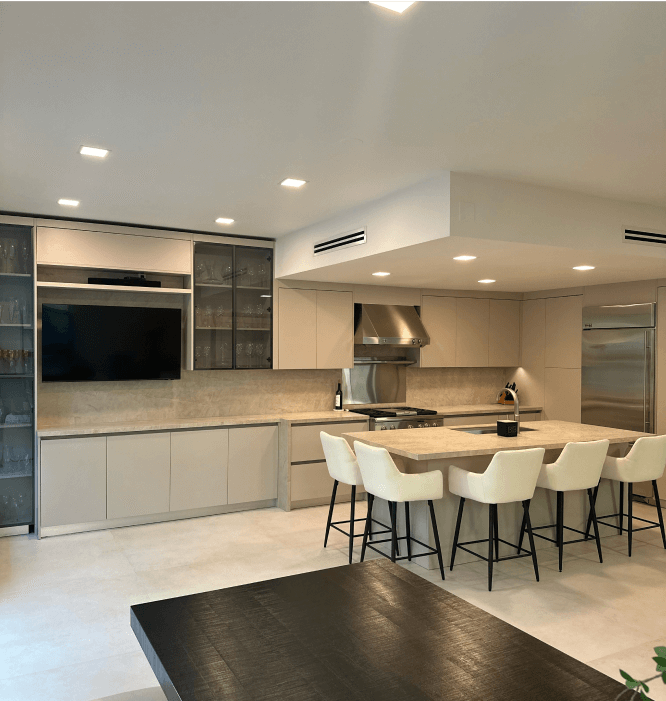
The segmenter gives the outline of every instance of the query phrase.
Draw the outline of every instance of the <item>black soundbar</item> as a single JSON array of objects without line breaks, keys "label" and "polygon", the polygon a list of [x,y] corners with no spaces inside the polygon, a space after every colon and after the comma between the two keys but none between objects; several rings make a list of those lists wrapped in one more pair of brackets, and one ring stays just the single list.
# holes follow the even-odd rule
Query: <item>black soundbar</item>
[{"label": "black soundbar", "polygon": [[100,278],[92,277],[88,278],[88,283],[101,285],[124,286],[150,287],[161,288],[161,281],[156,281],[146,280],[144,276],[136,277],[131,277],[127,276],[122,278]]}]

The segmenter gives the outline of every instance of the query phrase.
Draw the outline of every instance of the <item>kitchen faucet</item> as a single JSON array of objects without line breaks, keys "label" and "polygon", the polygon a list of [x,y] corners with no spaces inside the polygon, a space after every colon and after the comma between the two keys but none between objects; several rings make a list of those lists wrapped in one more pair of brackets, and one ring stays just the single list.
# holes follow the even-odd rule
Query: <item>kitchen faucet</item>
[{"label": "kitchen faucet", "polygon": [[517,435],[520,434],[520,406],[518,397],[517,392],[510,388],[506,387],[499,392],[497,396],[497,402],[504,393],[509,393],[512,395],[514,403],[514,419],[517,423]]}]

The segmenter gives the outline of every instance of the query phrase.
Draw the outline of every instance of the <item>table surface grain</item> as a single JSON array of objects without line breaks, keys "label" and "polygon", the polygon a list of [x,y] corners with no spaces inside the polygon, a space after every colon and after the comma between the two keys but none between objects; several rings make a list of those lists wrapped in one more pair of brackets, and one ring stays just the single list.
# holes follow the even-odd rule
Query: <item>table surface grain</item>
[{"label": "table surface grain", "polygon": [[395,564],[383,561],[371,561],[209,592],[132,606],[130,623],[169,701],[260,701],[428,701],[613,701],[623,689],[623,685]]}]

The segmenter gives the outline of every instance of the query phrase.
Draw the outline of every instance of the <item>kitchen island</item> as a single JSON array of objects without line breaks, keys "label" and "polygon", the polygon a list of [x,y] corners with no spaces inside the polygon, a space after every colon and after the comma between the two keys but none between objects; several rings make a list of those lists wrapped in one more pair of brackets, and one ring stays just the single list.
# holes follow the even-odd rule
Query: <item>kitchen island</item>
[{"label": "kitchen island", "polygon": [[[434,504],[445,564],[450,557],[459,498],[448,492],[448,471],[450,464],[478,473],[486,469],[494,454],[499,451],[542,447],[546,449],[545,462],[553,463],[567,443],[607,439],[610,443],[609,455],[622,456],[628,451],[628,446],[639,438],[651,434],[561,421],[537,421],[521,423],[521,433],[518,437],[506,438],[493,434],[471,433],[466,431],[479,431],[481,427],[438,428],[345,434],[346,439],[388,449],[399,469],[409,474],[440,470],[444,475],[444,497]],[[460,539],[466,541],[488,537],[488,517],[485,505],[470,501],[466,504]],[[530,509],[532,525],[536,526],[554,523],[556,493],[537,488]],[[522,505],[510,503],[498,505],[500,537],[512,542],[517,542],[522,516]],[[565,498],[565,525],[583,530],[587,518],[586,493],[573,491]],[[415,538],[434,545],[425,502],[410,505],[411,527]],[[603,481],[598,497],[597,513],[614,513],[618,511],[619,492],[618,485]],[[375,505],[379,518],[388,518],[386,503],[376,498]],[[435,557],[423,557],[414,561],[430,568],[436,567]],[[456,558],[460,563],[474,561],[473,556],[460,551]],[[400,534],[404,534],[404,509],[398,508]],[[553,547],[550,543],[537,538],[537,548]],[[500,546],[500,555],[509,554],[507,546]],[[614,533],[604,528],[606,535]]]}]

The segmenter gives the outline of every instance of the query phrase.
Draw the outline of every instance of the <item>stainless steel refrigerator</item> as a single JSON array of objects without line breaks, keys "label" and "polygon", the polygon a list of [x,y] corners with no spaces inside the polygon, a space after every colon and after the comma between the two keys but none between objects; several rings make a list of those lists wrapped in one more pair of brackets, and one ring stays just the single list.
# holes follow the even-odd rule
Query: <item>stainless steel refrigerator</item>
[{"label": "stainless steel refrigerator", "polygon": [[[655,364],[655,304],[614,305],[583,308],[582,375],[582,423],[647,432],[654,432]],[[639,495],[652,496],[652,486],[648,482],[635,490]]]}]

